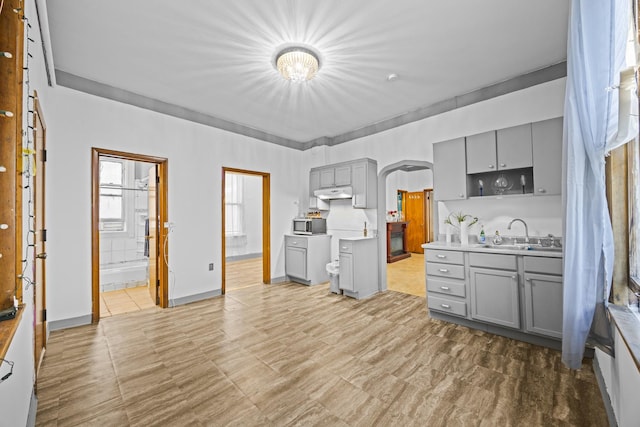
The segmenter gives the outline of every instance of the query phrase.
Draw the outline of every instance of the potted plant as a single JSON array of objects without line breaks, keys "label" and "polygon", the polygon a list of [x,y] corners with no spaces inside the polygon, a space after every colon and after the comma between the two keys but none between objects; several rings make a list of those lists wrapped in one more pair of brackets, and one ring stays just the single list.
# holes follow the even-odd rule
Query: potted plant
[{"label": "potted plant", "polygon": [[448,225],[452,226],[460,231],[460,241],[462,245],[468,245],[468,228],[478,222],[478,218],[473,216],[469,214],[463,214],[461,211],[456,213],[450,213],[444,221]]}]

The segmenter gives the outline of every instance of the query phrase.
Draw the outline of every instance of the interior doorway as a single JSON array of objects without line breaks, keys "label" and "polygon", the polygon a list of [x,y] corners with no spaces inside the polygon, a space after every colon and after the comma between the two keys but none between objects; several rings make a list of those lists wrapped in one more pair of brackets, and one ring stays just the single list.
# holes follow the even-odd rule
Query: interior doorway
[{"label": "interior doorway", "polygon": [[229,290],[239,289],[262,284],[267,284],[271,282],[270,263],[270,174],[266,173],[232,168],[222,167],[222,176],[222,295]]},{"label": "interior doorway", "polygon": [[423,189],[425,190],[411,192],[405,191],[401,192],[403,208],[404,218],[407,223],[406,233],[407,247],[407,251],[418,254],[423,254],[424,250],[421,245],[425,243],[430,243],[433,239],[432,220],[431,216],[432,210],[432,189]]},{"label": "interior doorway", "polygon": [[168,307],[168,249],[167,228],[160,226],[167,223],[167,159],[94,148],[92,152],[92,318],[95,323],[102,316],[128,312],[156,306]]},{"label": "interior doorway", "polygon": [[[379,264],[379,291],[386,291],[389,287],[389,280],[397,284],[404,284],[409,283],[411,290],[397,290],[416,295],[424,296],[426,292],[424,288],[424,255],[420,253],[413,254],[409,257],[393,263],[387,264],[387,238],[386,233],[378,233]],[[403,206],[402,195],[398,198],[398,189],[405,188],[412,190],[411,180],[404,182],[398,181],[394,173],[422,172],[432,170],[432,163],[424,161],[405,160],[387,166],[381,170],[378,176],[378,197],[379,203],[385,203],[385,209],[378,208],[377,224],[386,224],[388,211],[391,210],[406,211],[406,199]],[[433,239],[433,229],[432,225],[437,219],[437,213],[433,210],[431,193],[425,194],[424,190],[415,190],[422,192],[425,201],[424,210],[428,210],[431,221],[425,221],[423,234],[425,239]],[[422,183],[419,188],[430,187],[429,183]]]}]

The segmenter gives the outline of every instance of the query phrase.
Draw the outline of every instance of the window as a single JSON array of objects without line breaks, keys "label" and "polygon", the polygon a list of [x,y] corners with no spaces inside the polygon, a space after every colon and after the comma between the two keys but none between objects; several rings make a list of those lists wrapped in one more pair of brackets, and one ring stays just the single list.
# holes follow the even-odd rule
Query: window
[{"label": "window", "polygon": [[244,180],[242,175],[227,173],[225,177],[225,234],[228,236],[233,236],[242,235],[244,232],[244,224],[243,187]]},{"label": "window", "polygon": [[99,179],[100,195],[100,210],[99,208],[101,231],[125,231],[125,206],[123,195],[123,190],[125,179],[124,165],[122,161],[114,160],[100,160],[100,175]]},{"label": "window", "polygon": [[640,237],[640,147],[637,139],[627,144],[629,160],[628,182],[629,224],[629,274],[630,278],[629,283],[632,293],[630,300],[633,302],[633,295],[637,298],[640,291],[640,245],[637,244]]}]

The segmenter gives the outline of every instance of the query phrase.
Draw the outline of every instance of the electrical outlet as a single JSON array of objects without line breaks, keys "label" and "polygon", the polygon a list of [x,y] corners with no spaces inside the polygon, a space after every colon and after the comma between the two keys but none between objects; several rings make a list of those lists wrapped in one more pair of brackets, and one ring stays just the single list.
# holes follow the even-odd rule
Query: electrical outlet
[{"label": "electrical outlet", "polygon": [[209,266],[209,271],[213,271],[214,269],[214,263],[210,263]]}]

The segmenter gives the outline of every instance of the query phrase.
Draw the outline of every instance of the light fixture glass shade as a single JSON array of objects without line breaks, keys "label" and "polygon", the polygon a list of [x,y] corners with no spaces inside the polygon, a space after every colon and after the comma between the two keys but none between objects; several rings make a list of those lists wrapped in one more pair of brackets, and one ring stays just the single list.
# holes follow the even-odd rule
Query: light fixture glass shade
[{"label": "light fixture glass shade", "polygon": [[295,47],[285,49],[278,54],[276,58],[276,67],[285,79],[295,82],[300,82],[310,80],[315,76],[319,68],[319,60],[315,53],[307,49],[299,47]]}]

